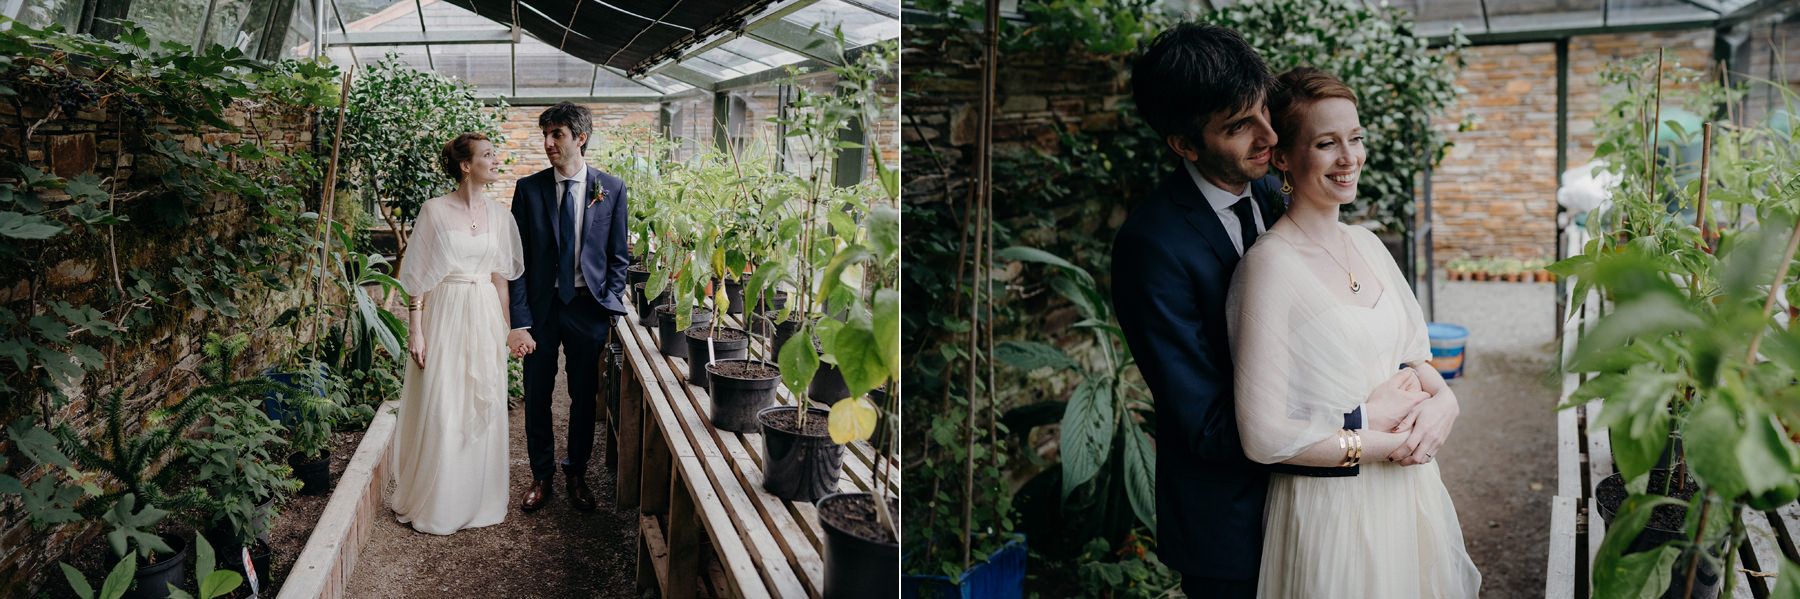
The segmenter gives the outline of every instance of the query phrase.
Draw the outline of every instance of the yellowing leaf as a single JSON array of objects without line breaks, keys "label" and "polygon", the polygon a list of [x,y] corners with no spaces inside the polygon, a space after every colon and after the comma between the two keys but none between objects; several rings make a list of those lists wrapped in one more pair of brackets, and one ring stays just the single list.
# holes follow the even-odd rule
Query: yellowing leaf
[{"label": "yellowing leaf", "polygon": [[878,409],[864,397],[841,399],[833,405],[829,412],[828,429],[834,442],[840,444],[870,439],[877,423]]}]

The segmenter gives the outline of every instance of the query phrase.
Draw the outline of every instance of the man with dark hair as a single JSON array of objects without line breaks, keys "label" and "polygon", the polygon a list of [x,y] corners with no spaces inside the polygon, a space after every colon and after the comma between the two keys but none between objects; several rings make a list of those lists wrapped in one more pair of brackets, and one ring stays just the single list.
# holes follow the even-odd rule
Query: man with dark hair
[{"label": "man with dark hair", "polygon": [[[1235,31],[1211,25],[1185,24],[1159,34],[1133,66],[1133,94],[1140,113],[1181,161],[1181,168],[1161,183],[1119,230],[1113,251],[1113,301],[1128,343],[1154,399],[1157,417],[1157,540],[1163,561],[1183,574],[1183,588],[1190,597],[1254,597],[1263,537],[1263,508],[1270,471],[1321,476],[1356,476],[1357,468],[1314,468],[1258,464],[1245,457],[1238,433],[1225,303],[1232,275],[1244,251],[1272,224],[1285,203],[1280,180],[1267,175],[1276,138],[1264,102],[1275,81],[1262,60]],[[1402,389],[1405,371],[1373,390],[1365,405],[1345,415],[1344,428],[1363,428],[1365,413],[1371,426],[1391,430],[1420,394]]]},{"label": "man with dark hair", "polygon": [[551,496],[556,463],[551,408],[558,365],[558,346],[563,349],[570,402],[567,458],[562,463],[572,506],[584,511],[595,510],[596,501],[584,478],[595,440],[595,412],[599,394],[599,360],[614,317],[625,312],[620,296],[624,289],[627,263],[627,191],[621,179],[586,165],[583,156],[592,131],[591,112],[582,106],[564,101],[543,111],[539,119],[550,168],[518,180],[511,205],[523,244],[525,276],[510,286],[512,326],[507,342],[515,356],[524,356],[525,421],[528,455],[534,480],[522,499],[524,512],[539,510]]}]

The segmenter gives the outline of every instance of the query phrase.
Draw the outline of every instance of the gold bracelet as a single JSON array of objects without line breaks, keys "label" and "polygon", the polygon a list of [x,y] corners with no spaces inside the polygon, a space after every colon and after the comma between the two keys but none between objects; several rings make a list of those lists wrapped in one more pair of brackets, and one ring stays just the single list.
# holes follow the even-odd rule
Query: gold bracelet
[{"label": "gold bracelet", "polygon": [[1360,430],[1353,430],[1349,432],[1353,448],[1353,454],[1350,461],[1352,467],[1359,465],[1362,456],[1363,446]]},{"label": "gold bracelet", "polygon": [[1354,453],[1348,433],[1345,429],[1337,429],[1338,444],[1345,452],[1345,456],[1344,461],[1340,463],[1339,467],[1348,467],[1353,465],[1352,458],[1352,454]]}]

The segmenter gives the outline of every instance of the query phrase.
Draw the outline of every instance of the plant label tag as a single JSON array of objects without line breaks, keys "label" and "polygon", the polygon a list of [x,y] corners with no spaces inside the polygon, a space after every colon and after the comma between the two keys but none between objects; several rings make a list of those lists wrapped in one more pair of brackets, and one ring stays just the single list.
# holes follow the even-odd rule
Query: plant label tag
[{"label": "plant label tag", "polygon": [[254,567],[247,547],[240,547],[241,559],[247,579],[252,591],[251,599],[257,599],[260,595],[260,586],[256,571]]},{"label": "plant label tag", "polygon": [[707,340],[708,362],[708,366],[717,362],[714,346],[714,340],[710,336]]}]

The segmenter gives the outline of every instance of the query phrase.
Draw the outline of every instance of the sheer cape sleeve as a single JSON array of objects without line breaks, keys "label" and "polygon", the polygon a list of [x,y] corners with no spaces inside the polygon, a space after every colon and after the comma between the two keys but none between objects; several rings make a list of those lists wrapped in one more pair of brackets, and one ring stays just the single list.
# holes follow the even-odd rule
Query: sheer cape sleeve
[{"label": "sheer cape sleeve", "polygon": [[1326,326],[1329,311],[1338,306],[1286,242],[1277,236],[1266,236],[1250,249],[1236,270],[1226,305],[1234,366],[1235,408],[1245,456],[1260,463],[1279,463],[1296,456],[1318,442],[1331,438],[1343,425],[1343,415],[1361,405],[1373,385],[1368,382],[1368,340],[1348,339],[1340,327]]},{"label": "sheer cape sleeve", "polygon": [[494,263],[494,272],[509,281],[515,281],[524,275],[524,257],[521,234],[511,210],[497,202],[489,202],[489,220],[492,233],[501,236],[496,241],[497,252]]},{"label": "sheer cape sleeve", "polygon": [[406,255],[402,263],[398,279],[404,290],[411,296],[416,297],[431,290],[451,272],[452,264],[448,246],[441,241],[444,233],[442,220],[444,215],[440,207],[441,200],[433,199],[422,203],[406,248]]}]

